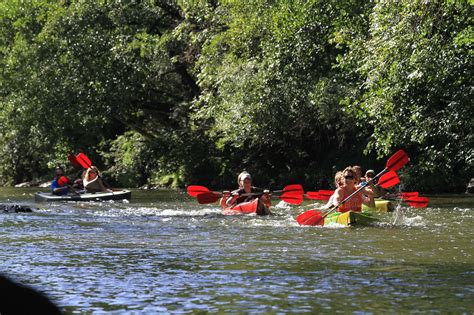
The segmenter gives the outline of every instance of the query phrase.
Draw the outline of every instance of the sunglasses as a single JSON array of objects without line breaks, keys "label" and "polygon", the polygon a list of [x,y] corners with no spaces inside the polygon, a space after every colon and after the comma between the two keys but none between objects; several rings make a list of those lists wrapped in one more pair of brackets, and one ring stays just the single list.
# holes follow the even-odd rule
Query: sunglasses
[{"label": "sunglasses", "polygon": [[354,179],[354,176],[348,175],[343,177],[346,179]]}]

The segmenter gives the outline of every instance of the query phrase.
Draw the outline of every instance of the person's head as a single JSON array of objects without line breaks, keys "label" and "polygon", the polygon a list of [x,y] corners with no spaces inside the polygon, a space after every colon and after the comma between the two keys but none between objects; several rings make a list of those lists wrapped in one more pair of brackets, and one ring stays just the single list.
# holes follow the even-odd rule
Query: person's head
[{"label": "person's head", "polygon": [[342,186],[343,185],[343,181],[342,179],[343,173],[342,171],[338,171],[335,175],[335,182],[336,188],[338,188]]},{"label": "person's head", "polygon": [[98,175],[99,177],[99,172],[97,168],[95,166],[91,166],[87,171],[87,175],[88,179],[93,179],[97,177]]},{"label": "person's head", "polygon": [[352,167],[353,172],[354,170],[355,179],[357,183],[360,182],[360,181],[362,177],[362,170],[361,166],[357,165],[353,166]]},{"label": "person's head", "polygon": [[373,170],[367,170],[365,174],[365,178],[367,182],[371,180],[375,177],[375,171]]},{"label": "person's head", "polygon": [[356,183],[356,173],[353,169],[352,167],[347,167],[343,170],[342,174],[342,177],[344,185],[347,186],[355,185]]},{"label": "person's head", "polygon": [[55,167],[55,172],[54,170],[55,177],[59,177],[58,178],[62,176],[63,174],[64,176],[64,169],[59,165]]},{"label": "person's head", "polygon": [[244,171],[238,175],[238,184],[240,188],[250,187],[252,182],[251,175],[246,171]]}]

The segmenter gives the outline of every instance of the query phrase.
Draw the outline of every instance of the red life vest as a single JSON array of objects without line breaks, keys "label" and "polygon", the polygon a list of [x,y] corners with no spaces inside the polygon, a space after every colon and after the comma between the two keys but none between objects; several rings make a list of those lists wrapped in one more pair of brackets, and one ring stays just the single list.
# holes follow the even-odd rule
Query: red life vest
[{"label": "red life vest", "polygon": [[[344,213],[345,212],[350,211],[354,211],[361,212],[362,203],[363,201],[363,197],[361,192],[359,192],[352,197],[343,204],[338,208],[338,212]],[[344,195],[342,199],[343,201],[348,196],[350,195]]]}]

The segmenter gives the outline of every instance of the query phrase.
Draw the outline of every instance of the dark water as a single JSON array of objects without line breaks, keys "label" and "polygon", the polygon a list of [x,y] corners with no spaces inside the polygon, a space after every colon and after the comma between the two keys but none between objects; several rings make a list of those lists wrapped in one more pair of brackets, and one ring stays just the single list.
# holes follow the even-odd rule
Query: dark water
[{"label": "dark water", "polygon": [[201,206],[180,191],[134,191],[131,203],[110,202],[37,204],[33,202],[34,189],[16,189],[0,188],[0,202],[25,204],[39,208],[33,213],[0,213],[0,245],[1,273],[44,292],[67,313],[121,312],[144,313],[194,313],[198,312],[243,313],[288,313],[311,312],[342,313],[474,313],[474,196],[431,196],[429,207],[423,210],[399,206],[397,214],[379,214],[383,223],[377,227],[354,228],[299,227],[293,218],[310,206],[276,207],[274,217],[224,217],[216,205]]}]

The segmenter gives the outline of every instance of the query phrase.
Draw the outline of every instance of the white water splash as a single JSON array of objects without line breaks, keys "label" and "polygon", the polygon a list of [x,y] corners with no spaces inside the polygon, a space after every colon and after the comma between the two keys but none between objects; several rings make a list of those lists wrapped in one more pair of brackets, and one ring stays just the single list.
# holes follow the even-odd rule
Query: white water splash
[{"label": "white water splash", "polygon": [[413,217],[407,217],[405,208],[398,205],[395,210],[394,213],[394,218],[392,224],[392,225],[401,226],[424,226],[427,224],[426,223],[423,217],[417,215]]}]

